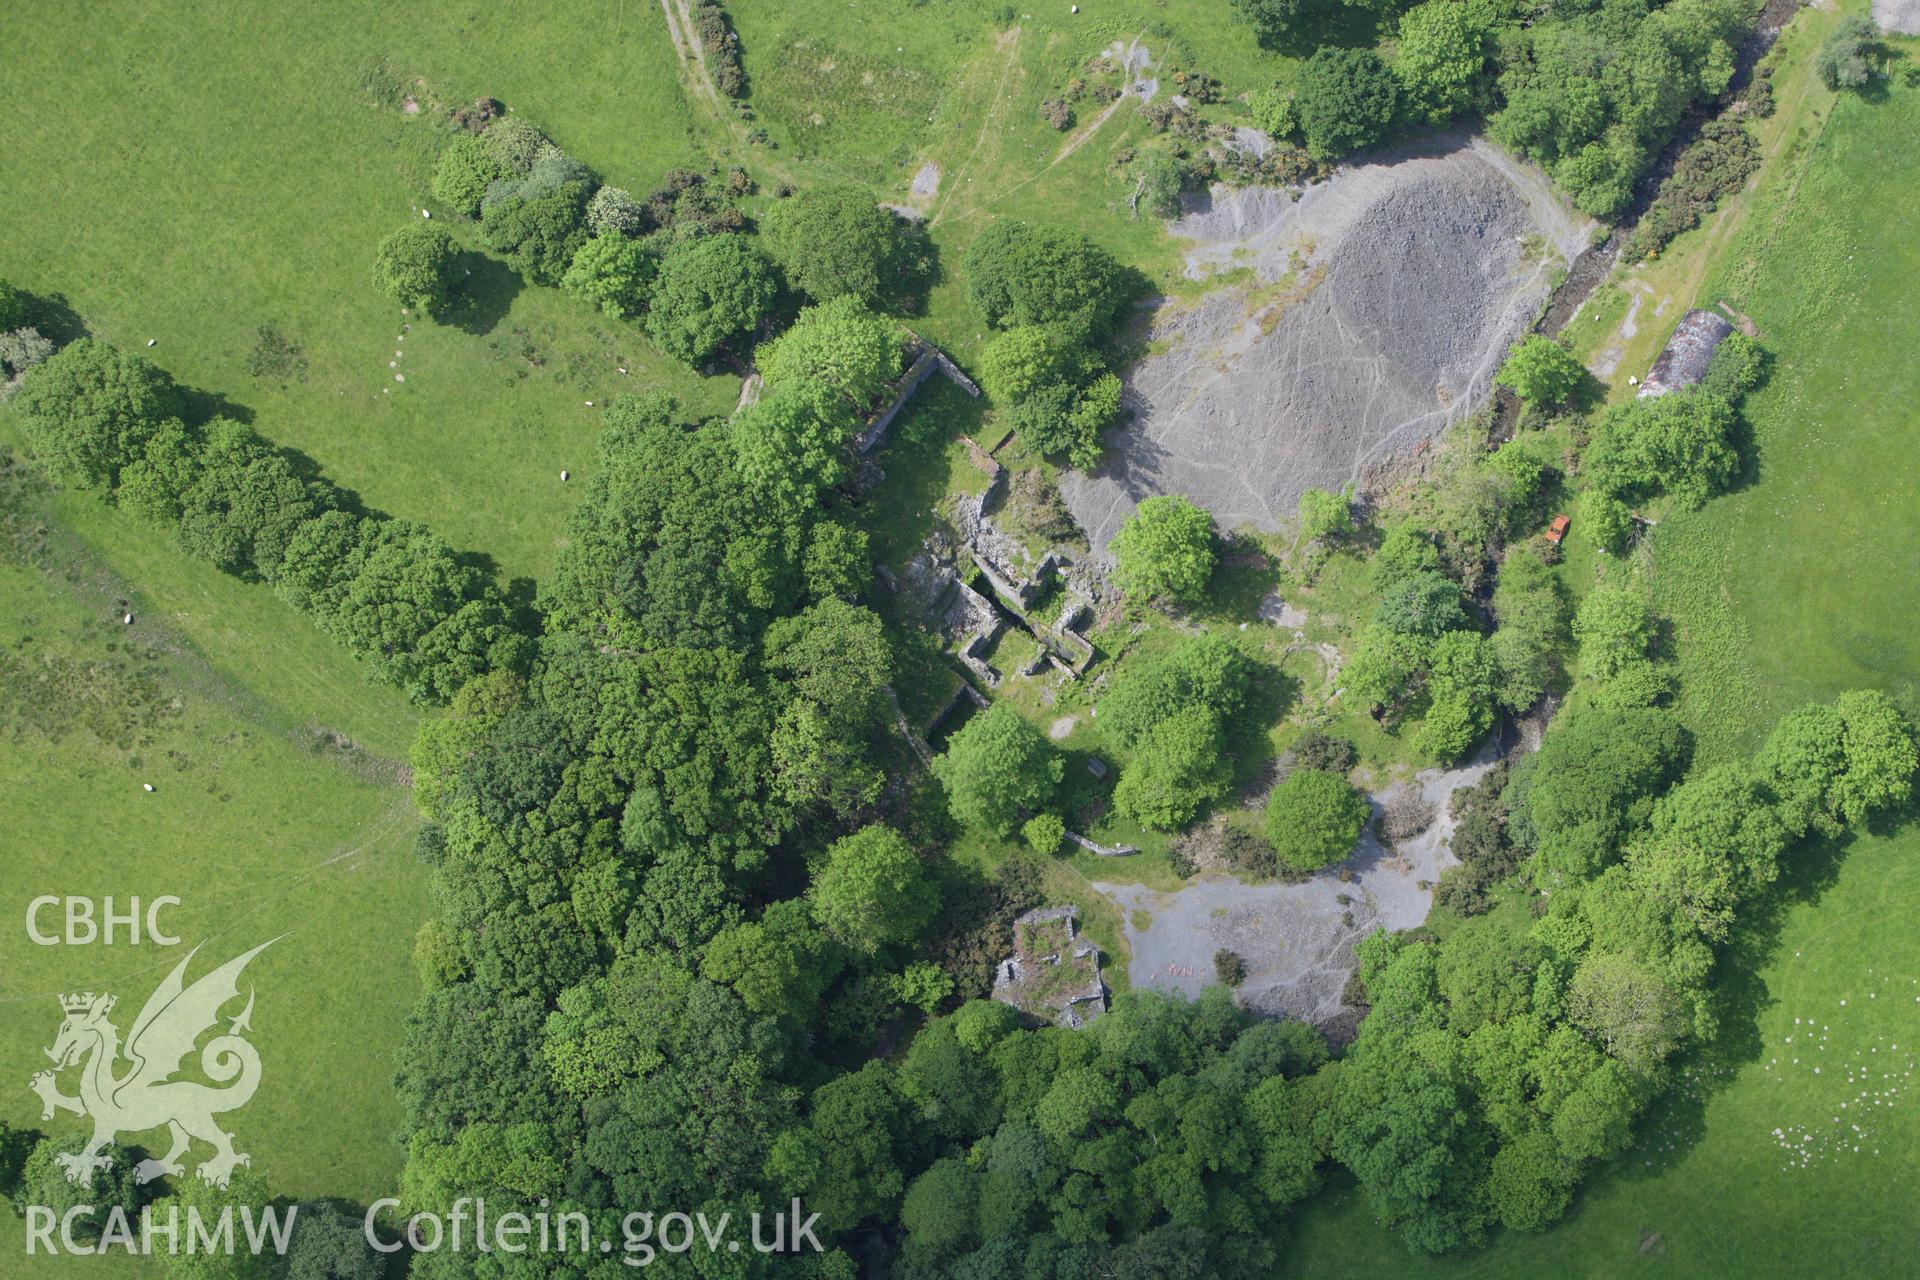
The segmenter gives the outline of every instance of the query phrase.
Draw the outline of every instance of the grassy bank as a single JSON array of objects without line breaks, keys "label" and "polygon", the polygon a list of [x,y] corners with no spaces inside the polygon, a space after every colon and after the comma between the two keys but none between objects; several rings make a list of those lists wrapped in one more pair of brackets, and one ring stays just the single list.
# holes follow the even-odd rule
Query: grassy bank
[{"label": "grassy bank", "polygon": [[[1651,577],[1682,671],[1681,711],[1708,762],[1742,755],[1784,711],[1854,686],[1888,689],[1915,713],[1920,651],[1909,626],[1917,602],[1910,567],[1920,559],[1920,485],[1910,464],[1918,387],[1912,353],[1920,326],[1907,295],[1920,266],[1909,218],[1920,162],[1908,141],[1920,125],[1920,90],[1899,81],[1881,98],[1833,97],[1814,85],[1778,132],[1790,162],[1770,165],[1698,274],[1700,292],[1677,303],[1724,298],[1752,317],[1776,363],[1771,383],[1747,403],[1758,466],[1738,491],[1662,522],[1652,541]],[[1909,1091],[1920,1045],[1920,960],[1909,918],[1920,884],[1920,830],[1912,823],[1840,848],[1803,850],[1785,883],[1778,919],[1764,922],[1724,967],[1725,1034],[1689,1064],[1677,1095],[1647,1116],[1629,1153],[1578,1197],[1568,1219],[1541,1236],[1501,1235],[1484,1251],[1438,1261],[1414,1257],[1379,1227],[1351,1187],[1336,1188],[1304,1215],[1288,1276],[1582,1277],[1905,1276],[1919,1243],[1908,1208],[1920,1183],[1920,1127]]]}]

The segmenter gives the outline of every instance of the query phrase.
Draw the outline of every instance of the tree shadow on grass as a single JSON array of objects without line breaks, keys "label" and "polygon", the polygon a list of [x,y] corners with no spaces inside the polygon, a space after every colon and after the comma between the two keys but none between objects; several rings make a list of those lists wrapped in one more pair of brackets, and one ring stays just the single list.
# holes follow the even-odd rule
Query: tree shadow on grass
[{"label": "tree shadow on grass", "polygon": [[1258,617],[1261,604],[1279,588],[1282,578],[1281,566],[1264,549],[1256,538],[1241,531],[1225,540],[1204,603],[1195,610],[1198,616],[1229,622],[1251,621]]},{"label": "tree shadow on grass", "polygon": [[524,286],[522,279],[508,264],[468,249],[460,254],[459,265],[463,272],[463,286],[453,303],[436,319],[467,334],[483,336],[491,332],[510,310],[513,300]]},{"label": "tree shadow on grass", "polygon": [[1304,6],[1298,20],[1276,38],[1260,42],[1262,47],[1285,56],[1305,59],[1322,47],[1371,49],[1380,42],[1379,15],[1372,9],[1358,5],[1329,4],[1321,6]]},{"label": "tree shadow on grass", "polygon": [[381,516],[385,514],[368,509],[359,493],[336,482],[326,475],[320,462],[300,449],[275,443],[274,447],[289,464],[295,476],[304,482],[317,499],[329,506],[360,516]]},{"label": "tree shadow on grass", "polygon": [[39,294],[21,290],[27,304],[27,324],[58,347],[91,335],[86,322],[62,293]]},{"label": "tree shadow on grass", "polygon": [[535,579],[528,576],[515,576],[507,582],[504,593],[506,605],[511,614],[515,629],[529,635],[539,635],[544,626],[537,605],[538,586]]},{"label": "tree shadow on grass", "polygon": [[26,1161],[36,1145],[47,1136],[43,1131],[31,1128],[0,1129],[0,1195],[15,1200],[19,1191]]},{"label": "tree shadow on grass", "polygon": [[455,561],[462,567],[473,570],[482,575],[491,582],[498,582],[500,565],[493,555],[484,551],[475,549],[455,550]]},{"label": "tree shadow on grass", "polygon": [[983,475],[961,476],[966,463],[953,464],[947,450],[952,440],[962,434],[971,435],[986,448],[995,442],[984,438],[985,406],[942,377],[928,378],[890,427],[887,437],[865,458],[886,472],[886,481],[863,492],[848,492],[847,507],[873,531],[872,548],[875,561],[901,569],[910,560],[937,519],[936,510],[949,493],[960,487],[979,488],[986,484]]},{"label": "tree shadow on grass", "polygon": [[1721,493],[1738,493],[1758,485],[1763,477],[1768,461],[1758,443],[1749,409],[1753,397],[1765,384],[1772,371],[1772,354],[1762,352],[1763,381],[1734,405],[1733,423],[1728,442],[1737,456],[1736,469]]},{"label": "tree shadow on grass", "polygon": [[232,400],[223,392],[206,390],[177,382],[177,390],[182,403],[184,419],[189,423],[199,425],[219,417],[251,426],[257,416],[250,407]]},{"label": "tree shadow on grass", "polygon": [[1224,719],[1225,750],[1233,765],[1233,782],[1229,798],[1243,795],[1271,771],[1269,767],[1276,755],[1270,732],[1297,704],[1302,690],[1301,680],[1276,665],[1256,662],[1245,706],[1237,713]]},{"label": "tree shadow on grass", "polygon": [[881,302],[885,308],[903,316],[918,317],[926,314],[931,291],[945,278],[939,249],[930,237],[923,223],[902,218],[903,227],[898,275],[889,285]]},{"label": "tree shadow on grass", "polygon": [[[335,1217],[351,1229],[353,1236],[362,1236],[375,1223],[381,1238],[398,1238],[404,1233],[406,1222],[397,1218],[391,1208],[374,1215],[368,1207],[348,1198],[334,1196],[301,1198],[277,1194],[269,1203],[271,1208],[281,1214],[283,1222],[290,1211],[293,1247],[297,1253],[301,1244],[301,1224],[304,1219],[309,1225],[328,1217]],[[369,1246],[366,1252],[376,1274],[387,1280],[402,1280],[406,1274],[408,1254],[403,1251],[376,1258]]]},{"label": "tree shadow on grass", "polygon": [[1539,425],[1548,425],[1554,420],[1570,411],[1581,414],[1591,414],[1599,411],[1604,407],[1608,393],[1608,385],[1595,374],[1583,367],[1580,372],[1578,380],[1565,405],[1549,416]]},{"label": "tree shadow on grass", "polygon": [[[1060,750],[1064,764],[1061,784],[1057,793],[1056,807],[1063,813],[1070,828],[1088,834],[1108,818],[1112,809],[1112,794],[1118,779],[1120,766],[1110,752],[1086,747],[1067,747]],[[1096,762],[1102,772],[1094,772]]]}]

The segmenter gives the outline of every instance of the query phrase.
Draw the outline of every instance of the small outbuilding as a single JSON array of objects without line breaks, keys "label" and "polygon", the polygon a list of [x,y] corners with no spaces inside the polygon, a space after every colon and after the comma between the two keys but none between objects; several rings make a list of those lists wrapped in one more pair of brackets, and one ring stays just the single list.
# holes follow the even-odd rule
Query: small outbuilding
[{"label": "small outbuilding", "polygon": [[1716,312],[1695,307],[1684,315],[1637,391],[1638,398],[1655,397],[1696,385],[1703,380],[1716,349],[1733,330],[1732,323]]}]

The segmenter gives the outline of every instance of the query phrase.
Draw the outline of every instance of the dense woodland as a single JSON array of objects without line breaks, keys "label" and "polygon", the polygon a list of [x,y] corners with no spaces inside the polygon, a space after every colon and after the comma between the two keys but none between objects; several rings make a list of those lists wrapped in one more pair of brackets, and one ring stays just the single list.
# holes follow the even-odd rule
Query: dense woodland
[{"label": "dense woodland", "polygon": [[[1492,0],[1433,0],[1414,6],[1385,3],[1344,5],[1324,0],[1234,0],[1234,8],[1268,47],[1309,57],[1291,94],[1270,93],[1252,102],[1257,121],[1275,137],[1295,139],[1315,157],[1336,156],[1378,142],[1397,129],[1480,114],[1497,141],[1542,165],[1579,208],[1599,218],[1620,214],[1688,107],[1721,96],[1734,78],[1736,46],[1752,25],[1753,6],[1741,0],[1676,0],[1661,6],[1638,0],[1560,3],[1539,7]],[[1390,62],[1368,48],[1341,47],[1356,24],[1398,35]]]},{"label": "dense woodland", "polygon": [[[746,175],[674,173],[644,198],[607,186],[529,125],[483,114],[443,152],[433,191],[469,225],[409,224],[375,252],[375,280],[406,308],[456,315],[462,238],[644,330],[661,350],[691,363],[753,361],[762,394],[730,419],[691,421],[670,398],[642,392],[605,407],[598,465],[537,600],[515,600],[425,526],[370,511],[242,423],[207,415],[149,360],[93,339],[40,340],[35,300],[0,287],[11,405],[47,475],[174,533],[182,551],[269,588],[431,712],[411,758],[435,905],[415,952],[425,991],[397,1057],[407,1212],[446,1212],[457,1197],[585,1211],[609,1237],[634,1205],[746,1213],[800,1197],[833,1248],[801,1259],[695,1253],[658,1262],[672,1275],[854,1277],[855,1258],[887,1253],[908,1278],[1267,1277],[1284,1254],[1287,1212],[1338,1165],[1415,1248],[1442,1253],[1559,1219],[1585,1174],[1626,1147],[1636,1116],[1671,1083],[1675,1057],[1716,1032],[1715,962],[1794,857],[1907,803],[1917,765],[1914,729],[1886,696],[1864,691],[1787,715],[1750,761],[1693,771],[1659,624],[1627,563],[1573,605],[1538,538],[1553,485],[1578,484],[1581,521],[1622,552],[1646,503],[1699,505],[1737,480],[1741,401],[1765,373],[1757,343],[1729,339],[1702,388],[1598,410],[1574,358],[1542,337],[1517,346],[1500,377],[1527,402],[1526,431],[1501,448],[1451,447],[1396,502],[1365,512],[1346,494],[1310,493],[1299,514],[1304,555],[1365,554],[1375,607],[1350,654],[1346,687],[1430,760],[1455,761],[1548,692],[1568,695],[1540,750],[1457,795],[1459,866],[1437,891],[1465,925],[1368,940],[1353,994],[1371,1011],[1341,1054],[1306,1024],[1255,1020],[1220,985],[1195,1002],[1131,992],[1086,1031],[1039,1025],[984,997],[1014,915],[1040,902],[1038,859],[1059,843],[1061,758],[1039,730],[1005,703],[969,720],[926,775],[904,769],[886,697],[906,641],[874,607],[866,510],[849,482],[848,442],[906,362],[898,311],[927,281],[918,233],[850,187],[799,191],[748,220]],[[1396,126],[1481,111],[1499,141],[1540,161],[1588,212],[1617,213],[1686,107],[1724,91],[1748,7],[1723,0],[1556,5],[1539,14],[1437,0],[1373,16],[1401,36],[1391,65],[1366,49],[1316,52],[1292,97],[1253,105],[1321,156],[1366,146]],[[1133,286],[1125,268],[1074,230],[1001,219],[957,264],[988,341],[978,371],[998,410],[1038,455],[1088,467],[1120,408],[1112,330]],[[1120,768],[1113,804],[1146,827],[1184,831],[1231,791],[1222,745],[1258,674],[1231,644],[1200,635],[1117,679],[1100,704]],[[1305,874],[1345,857],[1368,817],[1344,742],[1295,759],[1268,801],[1264,871]],[[1204,599],[1221,550],[1207,514],[1172,498],[1145,502],[1114,545],[1115,580],[1142,616]],[[416,1276],[615,1276],[618,1258],[437,1254],[414,1260]],[[318,1214],[297,1245],[317,1276],[373,1276],[372,1261]],[[1308,40],[1329,12],[1298,0],[1235,2],[1274,47]],[[1036,844],[986,881],[942,857],[963,829]],[[45,1197],[64,1195],[43,1143],[23,1175]],[[121,1162],[95,1195],[139,1196]],[[226,1193],[186,1187],[188,1198],[266,1194],[247,1174]]]}]

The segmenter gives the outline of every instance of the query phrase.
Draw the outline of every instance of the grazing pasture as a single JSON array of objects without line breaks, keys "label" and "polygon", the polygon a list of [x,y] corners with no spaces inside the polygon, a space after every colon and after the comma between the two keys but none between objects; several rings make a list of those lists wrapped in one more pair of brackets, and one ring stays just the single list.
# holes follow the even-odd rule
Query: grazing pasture
[{"label": "grazing pasture", "polygon": [[[1906,141],[1920,125],[1920,89],[1897,80],[1879,101],[1812,91],[1799,163],[1769,171],[1706,277],[1704,300],[1725,299],[1752,317],[1775,362],[1771,383],[1747,402],[1759,466],[1741,489],[1662,522],[1650,546],[1657,604],[1669,618],[1683,683],[1679,707],[1708,762],[1749,752],[1782,712],[1855,686],[1887,689],[1913,714],[1920,675],[1911,566],[1920,560],[1920,483],[1911,464],[1920,319],[1907,296],[1920,264],[1908,217],[1920,161]],[[1505,1232],[1488,1249],[1452,1259],[1418,1259],[1376,1227],[1356,1191],[1340,1186],[1305,1212],[1287,1277],[1598,1277],[1641,1273],[1693,1278],[1801,1274],[1869,1278],[1905,1276],[1920,1245],[1909,1207],[1920,1184],[1920,1076],[1920,952],[1909,906],[1920,893],[1920,829],[1911,816],[1885,833],[1803,850],[1784,878],[1783,904],[1723,961],[1724,1034],[1687,1064],[1678,1094],[1643,1119],[1633,1148],[1577,1198],[1568,1219],[1538,1237]]]},{"label": "grazing pasture", "polygon": [[[69,1114],[45,1122],[27,1084],[60,1024],[59,994],[90,989],[118,996],[117,1024],[124,1034],[147,996],[193,946],[204,944],[189,979],[271,938],[280,939],[249,966],[246,980],[257,992],[252,1024],[263,1065],[260,1092],[224,1120],[277,1194],[371,1200],[393,1185],[402,1152],[384,1139],[401,1121],[390,1085],[390,1049],[418,993],[410,959],[414,932],[426,909],[425,874],[411,850],[419,819],[406,792],[394,784],[398,761],[288,716],[224,675],[158,616],[123,624],[123,613],[65,572],[0,562],[0,653],[6,688],[0,702],[0,827],[5,833],[7,927],[0,935],[0,1120],[65,1137],[84,1123]],[[25,934],[26,903],[42,894],[128,899],[180,898],[158,921],[182,945],[37,946]],[[83,1262],[25,1257],[18,1219],[0,1213],[0,1245],[10,1277],[71,1276]],[[122,1259],[101,1274],[158,1275],[158,1265]],[[159,1153],[165,1133],[126,1135]],[[58,908],[41,912],[42,931],[60,932]]]},{"label": "grazing pasture", "polygon": [[[742,109],[716,98],[688,61],[682,0],[591,6],[348,3],[319,9],[118,0],[51,20],[28,5],[0,12],[0,93],[10,105],[9,182],[0,192],[0,277],[63,300],[99,337],[147,354],[193,390],[196,410],[238,416],[382,513],[423,521],[527,599],[555,563],[611,397],[628,388],[666,388],[691,420],[733,408],[739,371],[692,371],[574,296],[521,281],[426,193],[451,106],[496,96],[614,184],[644,193],[673,168],[745,165],[762,187],[746,207],[763,212],[782,182],[851,181],[920,218],[943,270],[912,325],[970,364],[987,337],[958,269],[969,243],[1000,217],[1076,226],[1136,272],[1135,293],[1198,297],[1160,220],[1135,206],[1131,156],[1151,128],[1135,102],[1170,99],[1188,72],[1220,81],[1202,121],[1237,118],[1236,95],[1294,82],[1296,58],[1262,53],[1218,0],[1126,0],[1034,12],[941,0],[914,5],[731,3],[751,87]],[[268,1089],[233,1124],[277,1194],[366,1200],[393,1189],[401,1163],[391,1050],[419,993],[409,955],[429,906],[403,764],[418,714],[263,587],[220,575],[90,495],[46,492],[8,469],[0,563],[0,812],[15,921],[38,892],[182,898],[171,924],[211,962],[279,936],[252,972]],[[1682,681],[1679,704],[1708,761],[1739,757],[1783,710],[1852,686],[1884,687],[1919,712],[1910,566],[1920,557],[1920,498],[1910,461],[1915,386],[1910,212],[1920,88],[1897,78],[1880,94],[1836,102],[1800,79],[1782,111],[1808,134],[1692,242],[1715,247],[1687,289],[1751,315],[1776,366],[1749,408],[1758,465],[1737,492],[1663,521],[1644,547]],[[1411,1258],[1343,1181],[1303,1208],[1282,1275],[1511,1275],[1900,1275],[1916,1252],[1913,1069],[1920,1060],[1920,946],[1908,922],[1920,884],[1920,830],[1912,823],[1799,853],[1771,912],[1746,922],[1722,964],[1723,1034],[1680,1063],[1674,1092],[1641,1121],[1638,1141],[1553,1230],[1437,1262]],[[1242,548],[1185,630],[1225,635],[1263,668],[1226,741],[1234,797],[1251,793],[1300,726],[1275,724],[1338,686],[1324,652],[1374,608],[1354,557],[1329,568],[1294,643],[1243,627],[1271,592],[1269,559]],[[61,990],[112,990],[131,1013],[178,953],[34,947],[15,929],[0,941],[0,1115],[15,1128],[41,1124],[25,1079],[42,1064]],[[901,422],[879,461],[893,476],[867,500],[878,558],[899,566],[981,481],[957,433],[997,434],[998,421],[939,381]],[[1145,846],[1125,870],[1155,889],[1175,883],[1170,842],[1108,809],[1115,781],[1085,768],[1102,744],[1085,684],[1050,699],[1032,685],[1003,693],[1066,754],[1061,806],[1095,838]],[[401,310],[372,283],[374,246],[427,215],[462,239],[469,306],[446,325]],[[1117,962],[1151,919],[1090,890],[1114,864],[1081,853],[1046,863],[1043,893],[1082,906],[1087,932]],[[904,713],[917,724],[951,687],[949,666],[920,647],[902,667]],[[1092,637],[1116,670],[1173,642],[1176,629],[1119,619]],[[20,1226],[0,1215],[0,1270],[34,1279],[72,1274],[76,1263],[19,1259]],[[961,868],[995,868],[1012,842],[965,830],[946,851]],[[1344,711],[1369,763],[1405,763],[1361,709]],[[1590,569],[1597,554],[1577,525],[1565,568]],[[1009,632],[995,660],[1014,668],[1032,645]],[[159,1275],[156,1263],[119,1259],[105,1274]],[[1114,363],[1150,344],[1125,324]],[[1338,42],[1374,44],[1370,18]],[[0,410],[0,444],[18,445],[16,425]]]},{"label": "grazing pasture", "polygon": [[293,11],[262,5],[114,3],[60,14],[13,6],[0,16],[0,92],[12,106],[8,182],[0,197],[0,276],[30,290],[62,293],[98,336],[145,354],[280,445],[300,452],[374,508],[429,523],[456,547],[492,556],[504,579],[544,573],[576,493],[556,480],[562,467],[581,477],[591,470],[599,415],[585,405],[640,383],[671,389],[699,412],[730,408],[738,385],[733,377],[701,378],[654,351],[636,326],[605,319],[579,299],[525,284],[503,265],[472,256],[477,306],[458,326],[404,316],[372,284],[373,251],[385,236],[426,209],[433,158],[449,134],[442,110],[490,94],[547,130],[610,181],[644,192],[670,167],[701,163],[663,21],[653,5],[557,11],[545,6],[353,5]]}]

